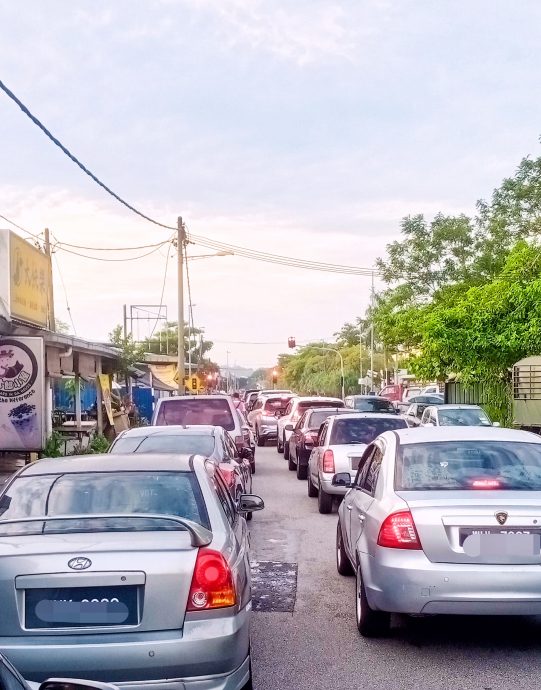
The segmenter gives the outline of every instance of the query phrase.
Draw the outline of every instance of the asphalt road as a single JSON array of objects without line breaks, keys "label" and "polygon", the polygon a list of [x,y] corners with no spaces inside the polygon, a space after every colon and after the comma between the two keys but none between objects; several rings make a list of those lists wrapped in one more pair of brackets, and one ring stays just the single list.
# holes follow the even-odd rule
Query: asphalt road
[{"label": "asphalt road", "polygon": [[390,637],[382,640],[364,640],[357,632],[354,616],[354,579],[341,577],[336,573],[334,549],[337,515],[319,515],[316,500],[308,498],[305,481],[298,481],[274,447],[257,448],[254,492],[265,498],[266,510],[254,514],[251,526],[253,559],[256,573],[253,630],[254,677],[256,690],[322,690],[346,688],[468,690],[504,690],[537,687],[541,670],[541,618],[473,617],[394,618]]}]

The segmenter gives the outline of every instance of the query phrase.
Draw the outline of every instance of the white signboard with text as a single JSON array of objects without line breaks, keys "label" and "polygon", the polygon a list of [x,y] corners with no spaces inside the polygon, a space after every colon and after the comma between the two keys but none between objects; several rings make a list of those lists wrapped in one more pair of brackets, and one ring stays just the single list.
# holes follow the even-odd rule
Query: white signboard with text
[{"label": "white signboard with text", "polygon": [[0,450],[28,452],[42,450],[44,443],[44,347],[42,338],[12,336],[6,337],[0,336]]}]

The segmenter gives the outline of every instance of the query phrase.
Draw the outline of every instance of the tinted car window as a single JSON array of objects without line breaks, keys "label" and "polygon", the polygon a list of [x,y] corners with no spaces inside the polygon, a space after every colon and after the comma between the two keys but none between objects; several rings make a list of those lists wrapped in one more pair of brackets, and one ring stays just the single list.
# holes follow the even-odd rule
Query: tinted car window
[{"label": "tinted car window", "polygon": [[330,445],[351,444],[369,444],[378,436],[386,431],[404,428],[408,427],[404,419],[398,418],[360,418],[340,419],[335,420],[332,429],[330,441]]},{"label": "tinted car window", "polygon": [[194,434],[194,435],[185,434],[167,435],[157,434],[145,437],[126,437],[118,439],[111,448],[110,453],[117,454],[144,452],[168,453],[197,454],[208,456],[213,453],[215,445],[215,441],[213,437],[208,435]]},{"label": "tinted car window", "polygon": [[91,519],[92,514],[119,514],[148,513],[183,517],[209,528],[208,517],[199,485],[193,472],[138,472],[99,472],[56,474],[16,478],[0,500],[0,514],[2,519],[81,514],[90,516],[79,520],[27,523],[2,526],[0,519],[0,535],[13,534],[116,531],[161,531],[183,528],[173,522],[156,520],[113,518]]},{"label": "tinted car window", "polygon": [[229,431],[235,430],[235,423],[228,400],[220,397],[213,399],[169,399],[162,403],[158,413],[155,425],[159,426],[166,425],[211,425],[220,426]]},{"label": "tinted car window", "polygon": [[321,425],[330,415],[334,414],[334,411],[326,411],[322,412],[314,411],[307,416],[305,420],[305,426],[312,429],[319,429]]},{"label": "tinted car window", "polygon": [[289,399],[282,399],[279,398],[275,399],[267,399],[265,403],[265,407],[264,411],[269,412],[272,416],[277,412],[284,414],[289,402]]},{"label": "tinted car window", "polygon": [[345,404],[341,401],[332,402],[326,401],[319,401],[315,400],[315,401],[300,402],[297,407],[296,414],[297,418],[305,412],[308,408],[326,407],[333,406],[337,408],[343,408]]},{"label": "tinted car window", "polygon": [[491,421],[483,410],[467,408],[465,409],[448,409],[439,411],[439,422],[441,426],[491,426]]},{"label": "tinted car window", "polygon": [[373,412],[385,412],[395,413],[396,409],[390,400],[373,397],[369,397],[365,398],[354,398],[354,409],[358,411]]},{"label": "tinted car window", "polygon": [[484,489],[541,491],[541,444],[485,441],[454,441],[446,442],[408,444],[401,447],[395,469],[395,485],[398,490],[469,490]]},{"label": "tinted car window", "polygon": [[443,404],[444,400],[443,396],[435,395],[419,395],[409,398],[408,401],[410,403],[422,403],[426,405],[424,406],[430,405],[434,405]]},{"label": "tinted car window", "polygon": [[376,447],[375,451],[372,457],[366,473],[363,477],[362,489],[373,495],[381,467],[383,455],[381,449]]}]

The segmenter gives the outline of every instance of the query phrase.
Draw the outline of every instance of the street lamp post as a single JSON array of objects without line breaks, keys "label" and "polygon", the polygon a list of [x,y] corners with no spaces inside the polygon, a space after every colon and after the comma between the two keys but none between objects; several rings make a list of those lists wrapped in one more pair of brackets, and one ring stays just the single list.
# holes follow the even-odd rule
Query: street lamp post
[{"label": "street lamp post", "polygon": [[341,375],[341,396],[343,400],[345,397],[345,387],[344,366],[343,357],[341,353],[338,349],[331,348],[318,346],[312,346],[312,348],[324,351],[328,351],[336,353],[340,357]]}]

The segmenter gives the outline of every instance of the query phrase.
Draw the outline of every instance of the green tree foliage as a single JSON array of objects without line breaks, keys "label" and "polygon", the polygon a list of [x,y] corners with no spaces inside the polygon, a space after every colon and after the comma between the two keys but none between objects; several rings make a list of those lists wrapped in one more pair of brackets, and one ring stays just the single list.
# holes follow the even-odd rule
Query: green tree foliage
[{"label": "green tree foliage", "polygon": [[126,386],[129,376],[129,370],[144,358],[144,348],[139,344],[135,343],[131,335],[124,337],[123,326],[117,325],[109,335],[109,342],[119,350],[119,364],[118,371],[123,375],[126,380]]},{"label": "green tree foliage", "polygon": [[[177,326],[178,322],[167,322],[164,327],[155,333],[145,344],[146,351],[156,354],[168,354],[174,356],[178,354],[178,331]],[[191,361],[195,364],[202,363],[208,353],[209,353],[213,346],[212,342],[204,338],[204,329],[200,328],[192,328],[191,331],[186,323],[184,329],[184,345],[187,362],[191,352]]]}]

